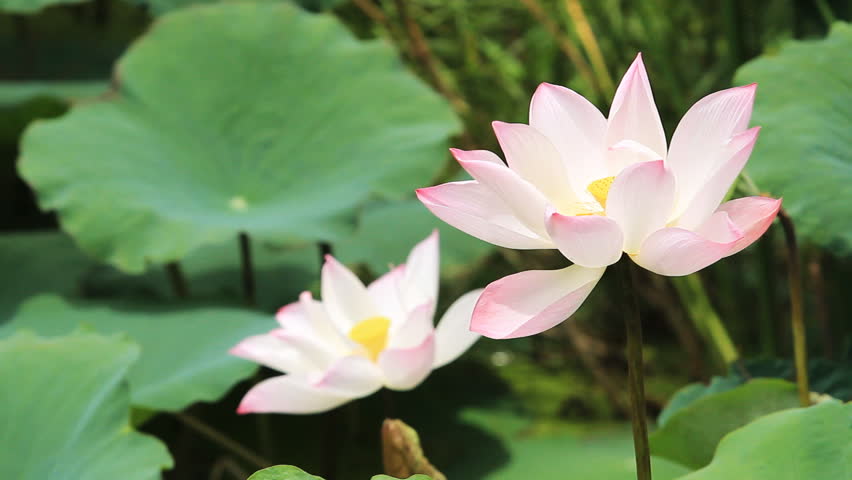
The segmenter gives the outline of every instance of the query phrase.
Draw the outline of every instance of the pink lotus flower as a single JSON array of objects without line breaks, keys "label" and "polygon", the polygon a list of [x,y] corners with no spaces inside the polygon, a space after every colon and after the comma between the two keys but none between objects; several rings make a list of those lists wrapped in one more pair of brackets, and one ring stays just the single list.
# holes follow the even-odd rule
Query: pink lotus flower
[{"label": "pink lotus flower", "polygon": [[329,410],[353,399],[368,396],[384,386],[396,390],[409,390],[421,383],[431,371],[456,359],[478,339],[479,335],[469,331],[468,322],[481,289],[467,293],[451,305],[435,329],[433,324],[439,285],[439,235],[435,232],[412,249],[405,264],[396,267],[366,287],[353,273],[331,256],[326,257],[321,280],[322,302],[313,299],[310,292],[303,292],[298,301],[280,309],[276,318],[281,327],[268,333],[247,338],[231,349],[230,353],[286,373],[259,383],[246,394],[238,408],[237,413],[314,413]]},{"label": "pink lotus flower", "polygon": [[607,266],[619,261],[623,251],[637,264],[653,272],[669,276],[689,275],[748,246],[767,230],[780,208],[780,200],[762,197],[742,198],[720,204],[750,156],[760,127],[748,128],[756,85],[732,88],[708,95],[691,107],[679,124],[668,147],[640,53],[626,73],[615,94],[608,120],[585,98],[564,87],[542,83],[532,98],[529,125],[494,122],[493,127],[506,158],[506,164],[492,152],[451,150],[458,162],[474,179],[417,190],[418,198],[439,218],[461,230],[495,245],[518,249],[557,249],[575,265],[556,271],[528,271],[508,276],[489,285],[475,307],[470,329],[492,338],[510,338],[531,335],[555,326],[576,311],[599,280]]}]

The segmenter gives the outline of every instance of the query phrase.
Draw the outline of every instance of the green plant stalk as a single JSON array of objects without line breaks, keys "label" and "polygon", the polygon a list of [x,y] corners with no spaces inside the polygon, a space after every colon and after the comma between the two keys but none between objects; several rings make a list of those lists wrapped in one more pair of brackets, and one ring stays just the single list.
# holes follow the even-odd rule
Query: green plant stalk
[{"label": "green plant stalk", "polygon": [[644,386],[644,365],[642,349],[642,330],[634,284],[629,260],[623,258],[616,266],[616,270],[620,270],[622,295],[627,343],[626,354],[628,365],[628,383],[636,465],[638,480],[651,480],[650,449],[648,435]]},{"label": "green plant stalk", "polygon": [[168,278],[173,291],[178,298],[184,299],[189,297],[189,293],[188,284],[180,266],[179,262],[171,262],[165,265]]},{"label": "green plant stalk", "polygon": [[807,347],[804,320],[802,286],[801,264],[794,226],[792,220],[783,208],[779,211],[778,216],[784,232],[788,256],[788,278],[789,282],[791,317],[796,371],[796,375],[800,404],[804,407],[810,406],[810,394],[807,364]]},{"label": "green plant stalk", "polygon": [[673,277],[671,280],[687,311],[694,324],[706,341],[713,346],[719,358],[726,368],[739,359],[739,354],[718,314],[713,307],[706,292],[697,274],[683,277]]},{"label": "green plant stalk", "polygon": [[255,468],[262,469],[267,467],[273,465],[273,462],[263,458],[229,437],[192,416],[185,413],[178,412],[173,414],[177,419],[209,440],[253,465]]},{"label": "green plant stalk", "polygon": [[250,238],[246,232],[240,232],[239,237],[241,268],[241,272],[244,300],[248,306],[256,306],[256,293],[254,271],[251,250]]}]

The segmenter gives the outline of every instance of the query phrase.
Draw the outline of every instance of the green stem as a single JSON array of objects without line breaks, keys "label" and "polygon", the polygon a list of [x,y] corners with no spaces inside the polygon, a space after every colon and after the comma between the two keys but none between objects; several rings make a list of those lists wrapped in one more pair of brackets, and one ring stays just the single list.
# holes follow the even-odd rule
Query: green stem
[{"label": "green stem", "polygon": [[187,281],[178,262],[171,262],[166,265],[166,270],[172,289],[177,297],[183,299],[188,298],[189,292]]},{"label": "green stem", "polygon": [[252,306],[256,306],[256,293],[254,272],[252,258],[250,239],[247,233],[241,231],[239,238],[241,265],[241,271],[244,300],[247,305]]},{"label": "green stem", "polygon": [[738,352],[718,314],[713,307],[706,292],[697,274],[683,277],[673,277],[671,280],[692,320],[706,341],[714,346],[718,356],[726,368],[738,360],[739,356]]},{"label": "green stem", "polygon": [[790,294],[791,319],[794,345],[794,351],[796,371],[796,379],[798,388],[800,404],[804,407],[810,406],[810,394],[807,365],[807,350],[803,308],[801,266],[794,225],[786,211],[782,208],[777,214],[784,232],[788,256],[788,275]]},{"label": "green stem", "polygon": [[174,413],[175,417],[183,423],[203,436],[248,462],[258,469],[263,469],[273,464],[273,463],[261,457],[229,437],[192,416],[184,413]]},{"label": "green stem", "polygon": [[616,265],[616,269],[620,271],[622,291],[622,302],[625,309],[624,317],[627,341],[628,383],[636,465],[638,480],[651,480],[650,448],[648,438],[644,384],[644,365],[642,349],[642,330],[634,284],[631,271],[631,266],[628,260],[622,260]]}]

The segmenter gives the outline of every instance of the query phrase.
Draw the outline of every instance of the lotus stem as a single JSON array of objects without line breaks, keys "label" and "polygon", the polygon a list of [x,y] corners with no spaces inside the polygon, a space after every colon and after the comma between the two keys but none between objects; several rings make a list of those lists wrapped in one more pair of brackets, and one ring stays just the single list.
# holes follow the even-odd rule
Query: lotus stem
[{"label": "lotus stem", "polygon": [[616,266],[616,270],[620,270],[622,296],[627,342],[628,382],[637,476],[637,480],[651,480],[650,450],[649,445],[646,412],[646,404],[644,388],[644,365],[642,349],[642,331],[637,299],[629,260],[623,259]]},{"label": "lotus stem", "polygon": [[171,262],[166,265],[166,271],[172,290],[178,298],[185,299],[189,297],[189,291],[186,279],[178,262]]},{"label": "lotus stem", "polygon": [[250,238],[246,232],[240,232],[239,237],[242,282],[244,301],[249,306],[256,306],[256,294],[254,270],[252,258]]},{"label": "lotus stem", "polygon": [[174,413],[175,417],[184,424],[221,447],[248,462],[258,469],[262,469],[273,465],[273,463],[263,458],[221,432],[192,416],[185,413]]},{"label": "lotus stem", "polygon": [[810,406],[810,392],[807,365],[807,348],[803,306],[801,265],[793,221],[783,208],[779,210],[778,217],[783,230],[787,247],[788,276],[790,295],[790,303],[796,373],[796,381],[798,389],[800,403],[802,407]]},{"label": "lotus stem", "polygon": [[609,73],[602,53],[593,30],[584,11],[582,4],[580,0],[565,0],[565,8],[575,27],[578,36],[585,50],[591,61],[592,67],[596,75],[604,97],[611,97],[615,91],[615,87],[612,79]]}]

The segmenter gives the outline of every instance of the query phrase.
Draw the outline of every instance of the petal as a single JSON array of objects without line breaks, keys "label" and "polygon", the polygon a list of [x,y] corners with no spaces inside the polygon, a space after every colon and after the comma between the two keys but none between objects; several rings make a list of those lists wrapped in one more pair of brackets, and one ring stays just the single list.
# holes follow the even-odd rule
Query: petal
[{"label": "petal", "polygon": [[403,302],[403,280],[405,275],[406,265],[403,264],[395,267],[389,272],[381,276],[372,282],[367,288],[368,293],[376,306],[378,310],[378,314],[390,318],[392,323],[402,323],[407,316],[407,310]]},{"label": "petal", "polygon": [[772,223],[781,207],[782,200],[765,197],[754,196],[741,198],[724,203],[719,207],[718,211],[727,213],[733,223],[743,232],[743,237],[736,241],[728,255],[737,253],[748,246],[762,236]]},{"label": "petal", "polygon": [[531,231],[518,220],[506,204],[491,190],[475,181],[462,181],[449,183],[427,188],[421,188],[416,191],[418,199],[436,216],[452,226],[486,242],[503,247],[517,249],[533,249],[552,248],[552,244]]},{"label": "petal", "polygon": [[288,375],[271,378],[257,384],[248,392],[241,402],[236,413],[282,413],[299,414],[323,412],[336,407],[352,399],[367,396],[381,388],[382,376],[378,368],[366,358],[358,356],[343,357],[315,381],[305,376]]},{"label": "petal", "polygon": [[341,332],[348,333],[355,324],[365,319],[376,316],[378,312],[362,282],[348,269],[330,255],[326,255],[321,274],[321,288],[323,301],[330,318]]},{"label": "petal", "polygon": [[578,265],[574,265],[563,269],[546,271],[540,270],[526,271],[505,277],[488,285],[475,306],[471,322],[471,329],[487,337],[501,339],[527,336],[542,332],[560,323],[572,315],[581,305],[603,274],[604,268],[586,268]]},{"label": "petal", "polygon": [[[676,225],[688,229],[693,229],[704,222],[717,208],[746,164],[756,142],[760,127],[754,127],[732,138],[727,143],[725,152],[719,154],[726,159],[714,172],[708,172],[708,177],[704,179],[697,192],[685,203],[677,203],[678,207],[683,208],[683,212],[679,215]],[[678,182],[679,198],[684,198],[684,193],[680,192],[680,184]]]},{"label": "petal", "polygon": [[307,414],[324,412],[335,408],[355,398],[351,396],[343,395],[314,387],[303,378],[288,375],[284,375],[265,380],[254,386],[243,398],[237,410],[237,414],[262,413]]},{"label": "petal", "polygon": [[388,348],[398,348],[405,349],[414,347],[421,344],[426,337],[434,332],[433,320],[435,308],[435,301],[433,300],[420,305],[410,312],[401,324],[392,325],[389,333]]},{"label": "petal", "polygon": [[[756,83],[746,86],[732,88],[713,93],[696,102],[686,113],[675,130],[666,162],[668,167],[673,171],[677,181],[679,203],[686,204],[695,196],[705,182],[717,170],[727,163],[731,153],[727,147],[729,139],[745,131],[750,120],[756,89]],[[711,207],[711,213],[718,204]]]},{"label": "petal", "polygon": [[604,161],[604,138],[607,128],[607,121],[595,106],[579,94],[565,87],[542,83],[535,92],[531,102],[529,119],[530,125],[547,137],[560,154],[567,169],[568,175],[575,192],[583,192],[588,184],[597,179],[607,176]]},{"label": "petal", "polygon": [[[434,306],[437,301],[439,285],[439,270],[440,266],[439,237],[438,231],[434,230],[427,238],[416,245],[407,258],[405,265],[403,284],[403,295],[404,305],[410,308],[429,302]],[[431,311],[430,317],[435,314]]]},{"label": "petal", "polygon": [[298,353],[300,357],[306,364],[311,366],[311,371],[324,370],[328,368],[335,360],[341,356],[341,352],[334,343],[329,342],[327,338],[290,332],[285,329],[277,329],[268,333],[274,336],[281,342],[284,347],[292,350]]},{"label": "petal", "polygon": [[[533,185],[553,203],[561,208],[567,208],[580,201],[579,197],[575,194],[569,181],[568,172],[561,156],[548,138],[531,126],[523,124],[513,124],[493,121],[492,125],[498,140],[506,157],[509,168]],[[582,187],[579,191],[585,191]]]},{"label": "petal", "polygon": [[397,390],[409,390],[420,384],[431,372],[435,354],[435,341],[434,334],[429,334],[420,344],[410,348],[389,348],[382,352],[378,359],[378,363],[384,374],[386,387]]},{"label": "petal", "polygon": [[734,223],[726,212],[717,212],[695,232],[677,227],[665,228],[653,233],[642,245],[640,252],[632,258],[639,265],[655,273],[668,276],[682,276],[696,272],[712,264],[731,253],[744,234],[742,230]]},{"label": "petal", "polygon": [[663,161],[640,162],[628,167],[616,177],[610,189],[606,204],[606,215],[617,222],[624,234],[624,252],[635,253],[648,235],[664,226],[670,217],[674,201],[675,185],[674,177],[665,167]]},{"label": "petal", "polygon": [[505,166],[505,164],[502,159],[493,152],[485,150],[475,150],[467,151],[454,148],[449,148],[450,152],[456,159],[466,161],[483,161],[492,163],[496,165]]},{"label": "petal", "polygon": [[[626,72],[615,94],[608,119],[608,125],[605,141],[607,147],[612,146],[624,140],[631,140],[643,145],[656,153],[658,158],[665,158],[666,150],[666,141],[664,132],[640,53]],[[631,155],[616,151],[612,151],[607,155],[610,166],[610,175],[615,175],[623,168],[629,164]]]},{"label": "petal", "polygon": [[562,215],[555,211],[550,211],[547,220],[548,233],[562,254],[573,263],[586,267],[593,268],[604,267],[615,263],[621,256],[624,243],[624,237],[618,224],[610,218],[595,215],[575,216],[568,216]]},{"label": "petal", "polygon": [[548,203],[547,198],[534,186],[508,167],[481,161],[468,161],[458,159],[459,164],[480,184],[485,186],[496,194],[514,214],[518,220],[530,230],[539,235],[546,235],[543,214]]},{"label": "petal", "polygon": [[274,335],[268,334],[249,336],[229,350],[230,354],[285,373],[302,373],[312,371],[315,367],[309,362],[296,350],[291,348]]},{"label": "petal", "polygon": [[300,294],[299,301],[283,306],[276,314],[276,320],[287,332],[305,336],[322,338],[330,345],[342,352],[352,350],[353,344],[345,334],[340,332],[337,327],[331,320],[323,304],[313,298],[311,292],[305,291]]},{"label": "petal", "polygon": [[474,307],[484,289],[477,289],[461,296],[448,308],[435,329],[435,357],[433,363],[433,368],[438,368],[451,362],[467,351],[481,336],[470,330],[471,319]]}]

